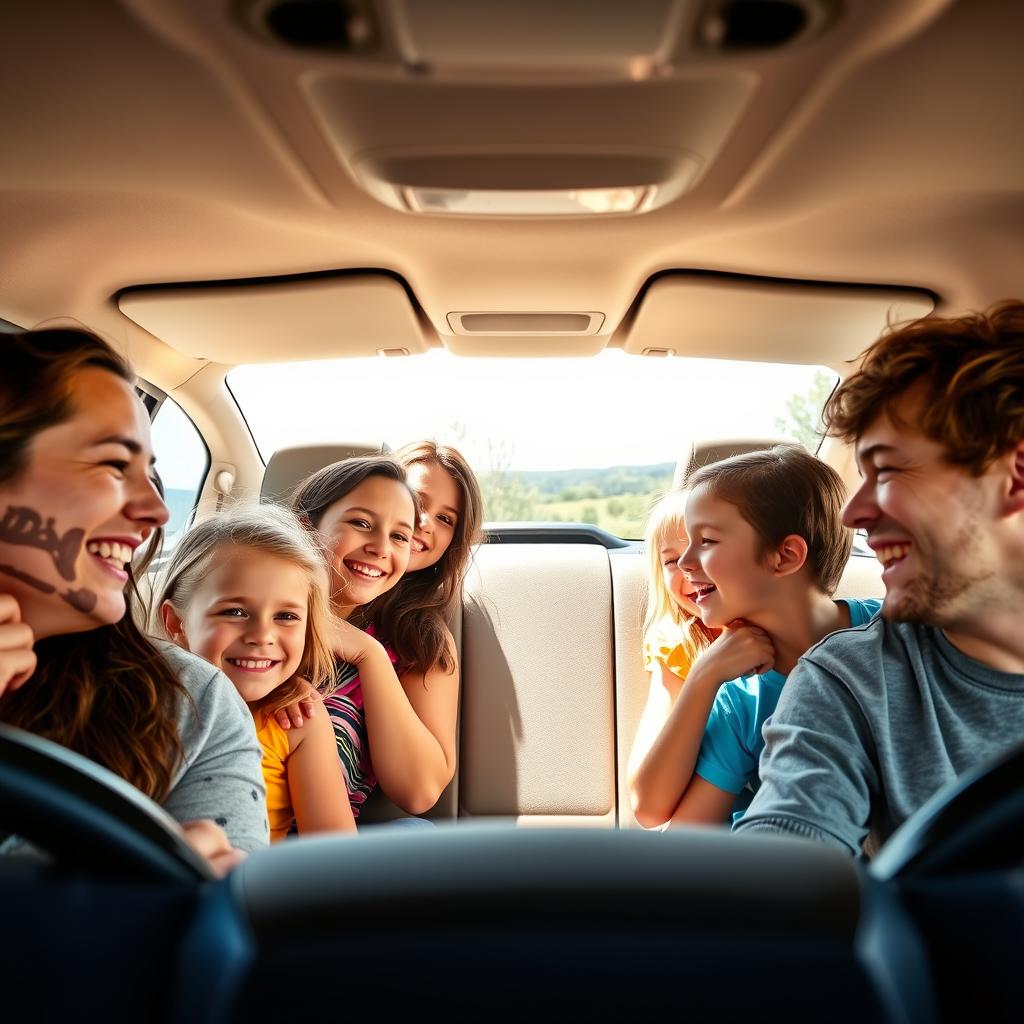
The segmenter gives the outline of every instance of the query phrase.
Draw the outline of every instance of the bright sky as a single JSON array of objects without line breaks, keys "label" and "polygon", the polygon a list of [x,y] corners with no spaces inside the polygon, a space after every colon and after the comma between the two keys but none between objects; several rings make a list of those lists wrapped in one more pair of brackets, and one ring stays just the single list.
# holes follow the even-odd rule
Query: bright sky
[{"label": "bright sky", "polygon": [[[279,447],[320,442],[386,442],[394,447],[426,436],[457,445],[479,472],[489,469],[542,470],[677,461],[692,438],[780,436],[774,420],[785,415],[788,398],[808,391],[818,367],[671,358],[635,357],[613,349],[589,359],[497,359],[456,357],[439,349],[420,356],[243,366],[232,370],[227,378],[265,460]],[[161,468],[170,483],[176,459],[159,451]]]}]

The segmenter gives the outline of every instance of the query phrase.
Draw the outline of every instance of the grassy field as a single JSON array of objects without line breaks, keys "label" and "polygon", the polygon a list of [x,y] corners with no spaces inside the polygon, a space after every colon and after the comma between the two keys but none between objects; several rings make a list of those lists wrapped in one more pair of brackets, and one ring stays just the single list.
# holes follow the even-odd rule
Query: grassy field
[{"label": "grassy field", "polygon": [[536,505],[537,520],[592,523],[618,536],[628,539],[637,539],[641,537],[648,512],[664,490],[660,489],[638,494],[586,498],[572,501],[542,500]]}]

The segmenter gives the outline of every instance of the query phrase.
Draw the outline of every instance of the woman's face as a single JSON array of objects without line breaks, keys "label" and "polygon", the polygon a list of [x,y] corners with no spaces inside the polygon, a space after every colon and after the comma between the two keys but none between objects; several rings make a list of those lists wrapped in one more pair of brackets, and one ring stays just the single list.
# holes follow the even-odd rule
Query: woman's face
[{"label": "woman's face", "polygon": [[343,497],[328,507],[318,525],[331,550],[332,595],[335,612],[346,618],[356,608],[371,601],[396,585],[408,567],[415,515],[412,497],[404,483],[381,476],[371,476]]},{"label": "woman's face", "polygon": [[64,422],[41,431],[29,445],[27,468],[13,481],[0,485],[0,589],[13,595],[37,638],[88,630],[119,621],[125,614],[126,569],[135,551],[169,516],[154,484],[149,420],[141,403],[129,383],[101,368],[86,368],[77,372],[71,383],[73,415]]},{"label": "woman's face", "polygon": [[406,480],[419,498],[421,512],[412,540],[408,571],[413,572],[436,565],[453,541],[463,509],[463,499],[461,488],[447,470],[435,462],[416,462],[406,469]]}]

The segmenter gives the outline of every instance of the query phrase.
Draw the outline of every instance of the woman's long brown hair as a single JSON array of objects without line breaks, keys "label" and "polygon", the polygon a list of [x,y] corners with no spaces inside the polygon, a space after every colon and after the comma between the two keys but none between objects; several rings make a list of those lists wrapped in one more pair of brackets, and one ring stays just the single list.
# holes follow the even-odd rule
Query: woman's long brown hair
[{"label": "woman's long brown hair", "polygon": [[469,465],[457,449],[428,440],[405,445],[394,456],[406,471],[415,464],[437,465],[450,475],[460,490],[462,506],[450,546],[435,565],[405,575],[395,588],[370,603],[364,611],[381,636],[387,638],[394,648],[404,669],[424,673],[436,666],[449,673],[457,668],[448,640],[448,623],[458,603],[473,544],[480,543],[483,504],[479,486]]},{"label": "woman's long brown hair", "polygon": [[[166,799],[183,753],[177,724],[179,707],[189,696],[159,649],[138,629],[131,608],[119,622],[86,632],[46,638],[35,645],[38,664],[28,683],[0,700],[0,720],[53,740],[103,765],[158,802]],[[5,338],[0,386],[0,483],[15,481],[28,467],[32,440],[39,432],[67,420],[74,412],[74,376],[87,366],[100,368],[134,384],[132,369],[103,340],[83,330],[22,331]],[[135,566],[134,573],[141,574],[158,549],[160,534],[158,530],[142,563]],[[129,604],[140,604],[133,574],[127,587]]]}]

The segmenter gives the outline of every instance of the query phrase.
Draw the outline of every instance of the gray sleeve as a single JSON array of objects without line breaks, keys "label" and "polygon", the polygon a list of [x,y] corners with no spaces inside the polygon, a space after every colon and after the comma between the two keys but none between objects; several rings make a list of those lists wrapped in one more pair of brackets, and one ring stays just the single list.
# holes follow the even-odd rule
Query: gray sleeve
[{"label": "gray sleeve", "polygon": [[204,818],[211,819],[224,828],[234,846],[251,853],[269,843],[266,810],[266,793],[262,772],[262,749],[257,739],[251,714],[229,681],[216,671],[198,691],[191,689],[195,707],[183,711],[182,741],[185,748],[185,765],[163,807],[175,818],[182,823]]},{"label": "gray sleeve", "polygon": [[764,724],[763,733],[766,744],[759,765],[761,784],[745,814],[733,828],[738,832],[773,832],[801,836],[858,854],[869,831],[873,796],[878,790],[878,775],[870,755],[873,745],[864,715],[852,694],[840,680],[805,656],[790,675],[774,715]]}]

